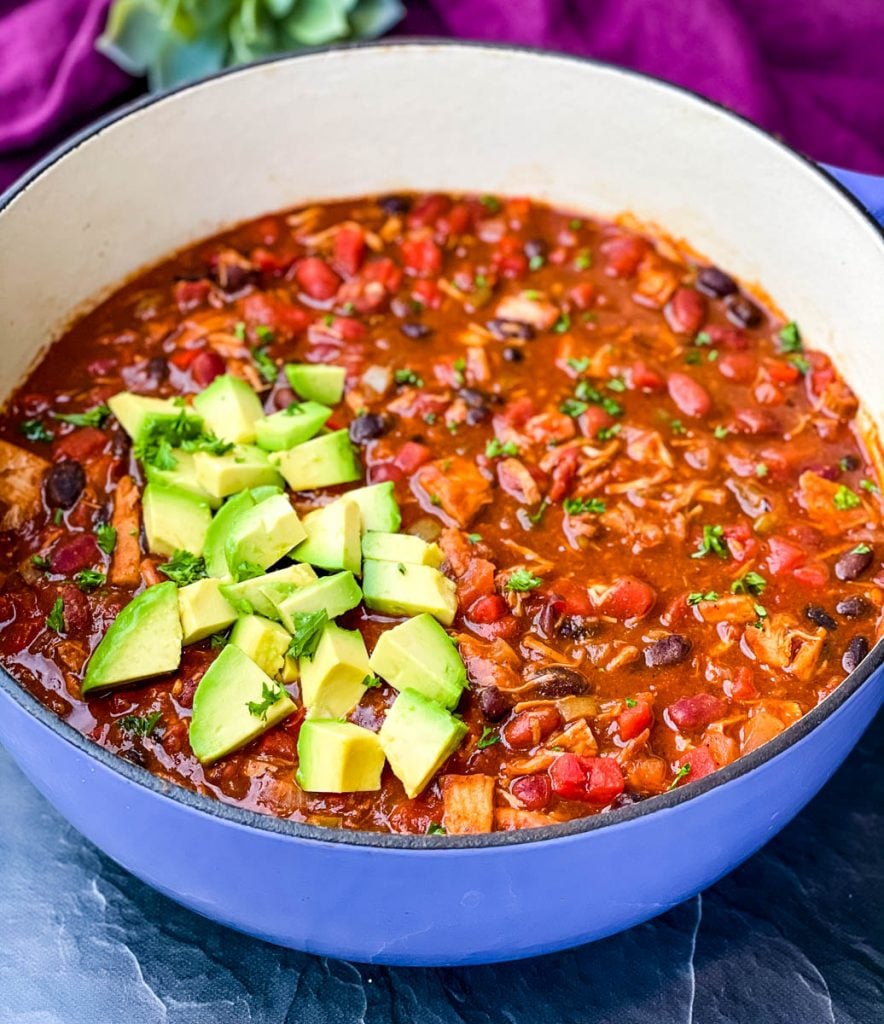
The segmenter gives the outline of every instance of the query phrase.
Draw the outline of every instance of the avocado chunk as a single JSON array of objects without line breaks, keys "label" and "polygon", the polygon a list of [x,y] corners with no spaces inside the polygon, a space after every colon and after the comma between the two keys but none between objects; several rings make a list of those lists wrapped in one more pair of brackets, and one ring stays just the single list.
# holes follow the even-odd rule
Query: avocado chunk
[{"label": "avocado chunk", "polygon": [[277,623],[257,615],[248,615],[238,619],[231,633],[229,642],[239,648],[268,675],[274,678],[280,678],[283,672],[286,654],[291,638],[285,629]]},{"label": "avocado chunk", "polygon": [[236,620],[237,614],[235,609],[220,592],[221,580],[210,578],[199,580],[180,588],[178,592],[179,611],[183,633],[183,644],[188,645],[226,628]]},{"label": "avocado chunk", "polygon": [[338,793],[376,791],[380,788],[385,756],[377,735],[369,730],[351,723],[329,720],[310,719],[301,724],[298,741],[299,766],[295,778],[301,788],[308,792]]},{"label": "avocado chunk", "polygon": [[284,368],[286,376],[292,389],[303,398],[328,405],[334,405],[342,400],[346,373],[343,367],[318,364],[286,364]]},{"label": "avocado chunk", "polygon": [[311,490],[361,479],[361,470],[356,452],[349,438],[347,430],[339,430],[315,438],[295,447],[282,452],[273,453],[270,457],[273,464],[277,466],[292,490],[297,491]]},{"label": "avocado chunk", "polygon": [[134,394],[129,392],[120,392],[108,399],[107,403],[113,414],[131,439],[137,439],[147,424],[148,420],[155,422],[166,420],[170,422],[178,419],[183,412],[188,420],[192,420],[195,426],[199,426],[203,423],[200,416],[174,400]]},{"label": "avocado chunk", "polygon": [[279,560],[306,537],[306,533],[297,514],[286,496],[281,494],[269,497],[244,512],[238,517],[225,541],[225,553],[230,573],[236,576],[242,563],[250,563],[265,569]]},{"label": "avocado chunk", "polygon": [[343,718],[359,703],[365,692],[367,680],[370,676],[369,659],[361,633],[344,629],[329,621],[324,627],[314,654],[312,658],[302,657],[299,661],[301,696],[310,717],[327,718]]},{"label": "avocado chunk", "polygon": [[383,632],[379,638],[370,659],[371,670],[399,691],[410,688],[450,710],[456,706],[467,683],[465,666],[452,639],[431,615],[424,613]]},{"label": "avocado chunk", "polygon": [[293,403],[283,410],[257,420],[255,424],[257,444],[266,451],[282,451],[309,440],[317,434],[332,413],[332,408],[312,401]]},{"label": "avocado chunk", "polygon": [[281,486],[282,482],[279,474],[269,461],[266,453],[259,448],[251,445],[238,445],[222,456],[200,451],[194,453],[194,464],[198,483],[213,496],[222,498],[247,488],[254,488],[264,485]]},{"label": "avocado chunk", "polygon": [[363,558],[384,561],[410,563],[438,568],[445,559],[440,547],[434,543],[428,543],[414,535],[383,532],[367,532],[362,539]]},{"label": "avocado chunk", "polygon": [[394,533],[398,531],[401,525],[401,515],[394,494],[394,485],[391,480],[348,491],[345,496],[348,500],[355,501],[359,507],[362,517],[362,527],[364,531],[382,531]]},{"label": "avocado chunk", "polygon": [[207,428],[223,441],[236,444],[254,441],[256,436],[255,422],[264,415],[260,399],[247,382],[229,374],[224,374],[215,378],[193,401],[194,408],[202,417]]},{"label": "avocado chunk", "polygon": [[207,532],[204,545],[204,557],[208,574],[218,578],[228,576],[228,568],[225,550],[226,540],[240,517],[247,511],[266,498],[281,493],[281,488],[274,486],[265,486],[243,491],[230,497],[216,513]]},{"label": "avocado chunk", "polygon": [[240,614],[258,614],[266,618],[279,619],[277,604],[300,588],[313,582],[318,578],[310,565],[296,564],[260,576],[234,583],[222,583],[220,592]]},{"label": "avocado chunk", "polygon": [[174,582],[167,581],[148,588],[136,597],[120,611],[90,658],[81,689],[83,694],[103,688],[112,687],[175,671],[181,660],[182,631],[178,607],[178,589]]},{"label": "avocado chunk", "polygon": [[395,775],[402,783],[409,798],[417,796],[426,786],[437,771],[458,747],[468,730],[467,725],[438,704],[414,690],[404,689],[387,713],[379,735],[381,745]]},{"label": "avocado chunk", "polygon": [[150,482],[145,488],[142,501],[144,526],[149,552],[161,555],[173,555],[178,549],[201,556],[212,516],[208,503],[188,491]]},{"label": "avocado chunk", "polygon": [[347,570],[333,575],[320,578],[314,582],[298,589],[277,604],[277,614],[283,624],[290,632],[294,632],[294,615],[298,612],[308,612],[325,610],[329,618],[333,619],[358,605],[362,597],[362,593],[352,573]]},{"label": "avocado chunk", "polygon": [[303,521],[306,539],[294,549],[290,557],[327,570],[348,570],[358,575],[361,570],[361,518],[359,507],[345,496],[323,507],[314,510],[306,514]]},{"label": "avocado chunk", "polygon": [[409,563],[366,560],[363,567],[363,589],[366,606],[372,610],[395,616],[414,616],[427,611],[446,626],[452,624],[457,608],[456,585],[438,570],[429,566]]},{"label": "avocado chunk", "polygon": [[171,450],[175,463],[174,468],[162,469],[148,463],[142,466],[148,483],[157,483],[187,491],[205,501],[213,508],[220,506],[221,500],[210,494],[200,485],[196,477],[193,454],[176,448]]},{"label": "avocado chunk", "polygon": [[237,646],[228,644],[220,653],[201,679],[194,695],[189,737],[193,753],[205,765],[246,744],[293,712],[296,706],[281,685],[273,680]]}]

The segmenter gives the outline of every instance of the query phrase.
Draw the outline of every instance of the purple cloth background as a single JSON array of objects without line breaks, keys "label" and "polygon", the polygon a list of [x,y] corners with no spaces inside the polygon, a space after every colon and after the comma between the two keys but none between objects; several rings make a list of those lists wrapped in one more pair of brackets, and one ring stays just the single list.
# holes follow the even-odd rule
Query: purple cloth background
[{"label": "purple cloth background", "polygon": [[[543,46],[591,56],[642,70],[694,89],[742,113],[816,159],[871,173],[884,173],[884,0],[742,0],[405,0],[409,11],[399,33],[451,36]],[[0,0],[0,189],[9,184],[49,147],[108,109],[139,91],[139,85],[94,51],[93,41],[103,26],[108,0]]]}]

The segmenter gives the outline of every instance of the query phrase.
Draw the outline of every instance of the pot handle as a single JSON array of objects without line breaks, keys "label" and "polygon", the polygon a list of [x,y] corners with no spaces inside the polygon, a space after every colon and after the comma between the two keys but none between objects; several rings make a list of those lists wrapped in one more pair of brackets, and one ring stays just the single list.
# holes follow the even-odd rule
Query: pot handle
[{"label": "pot handle", "polygon": [[857,199],[872,215],[880,224],[884,225],[884,177],[865,174],[851,171],[829,165],[820,165]]}]

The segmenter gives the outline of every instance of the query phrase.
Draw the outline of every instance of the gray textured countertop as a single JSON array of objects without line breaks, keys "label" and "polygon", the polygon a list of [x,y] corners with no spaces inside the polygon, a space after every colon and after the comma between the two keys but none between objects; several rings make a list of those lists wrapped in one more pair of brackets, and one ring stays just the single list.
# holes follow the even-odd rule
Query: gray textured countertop
[{"label": "gray textured countertop", "polygon": [[280,949],[201,919],[148,888],[98,852],[55,813],[0,751],[0,1024],[499,1024],[824,1024],[882,1024],[884,1020],[884,719],[880,716],[846,764],[806,811],[759,854],[707,892],[643,926],[578,950],[514,964],[465,969],[390,969],[348,964]]}]

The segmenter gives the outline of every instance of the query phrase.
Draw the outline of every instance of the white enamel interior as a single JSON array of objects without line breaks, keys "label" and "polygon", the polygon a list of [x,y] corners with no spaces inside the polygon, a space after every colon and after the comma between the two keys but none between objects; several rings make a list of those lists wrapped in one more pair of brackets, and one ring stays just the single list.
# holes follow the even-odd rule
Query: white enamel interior
[{"label": "white enamel interior", "polygon": [[149,262],[232,223],[307,200],[344,197],[398,189],[462,190],[528,195],[579,211],[608,215],[629,211],[691,245],[746,281],[761,283],[777,305],[798,321],[813,344],[831,353],[880,426],[884,420],[884,243],[870,222],[813,168],[754,128],[677,90],[624,72],[560,57],[474,46],[402,44],[322,53],[243,70],[169,96],[94,134],[51,166],[0,212],[0,393],[6,393],[76,309],[83,309]]}]

